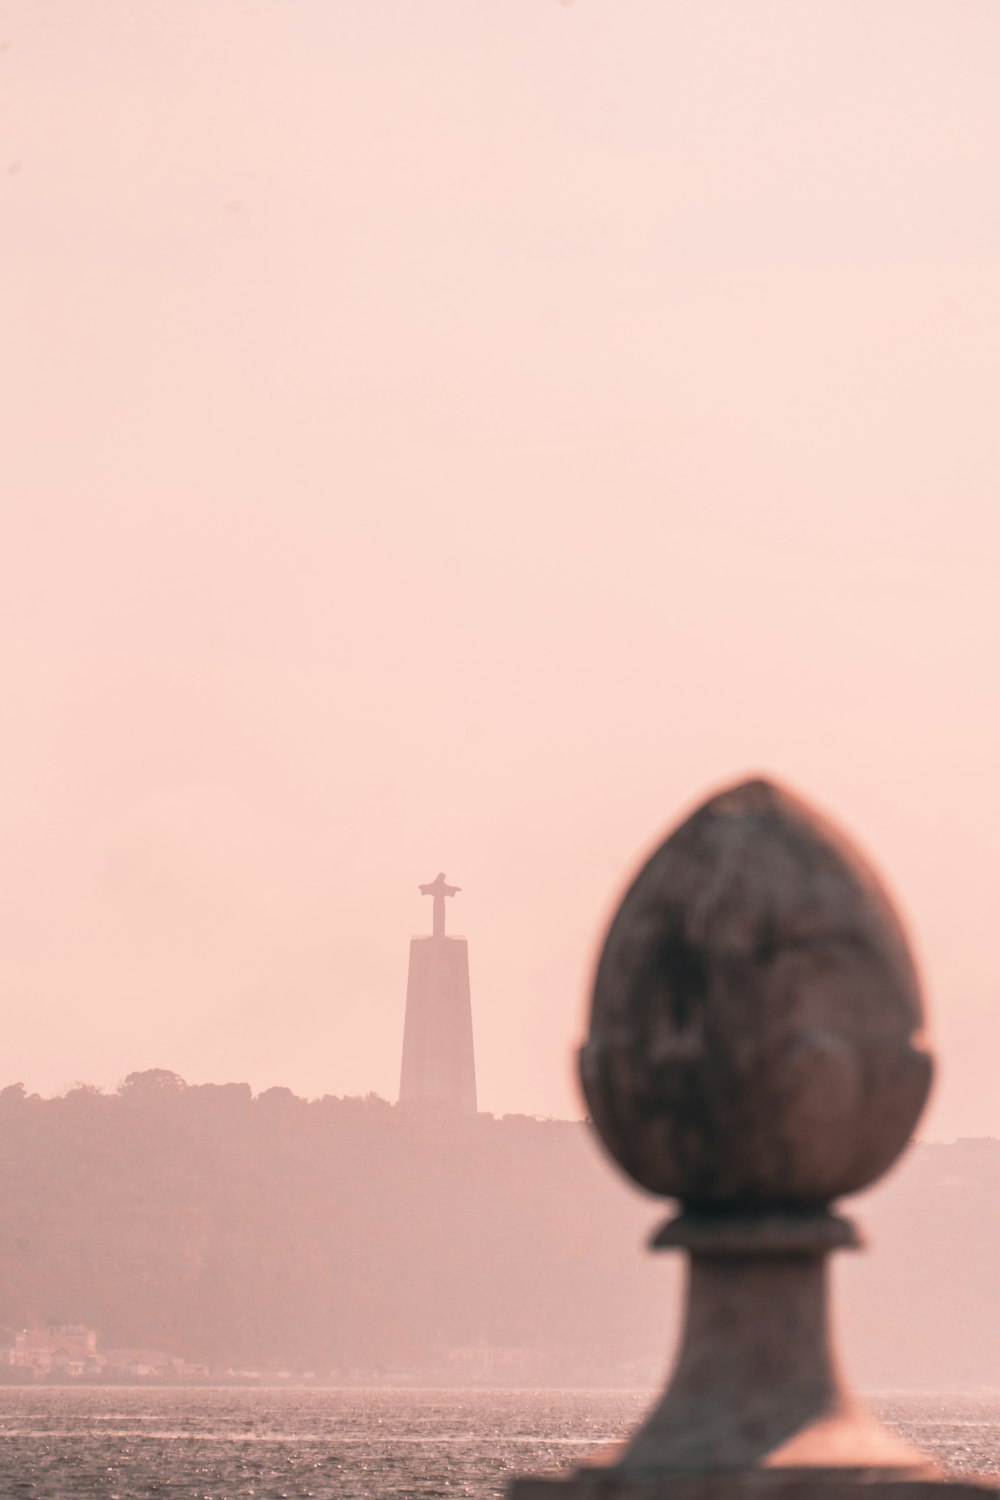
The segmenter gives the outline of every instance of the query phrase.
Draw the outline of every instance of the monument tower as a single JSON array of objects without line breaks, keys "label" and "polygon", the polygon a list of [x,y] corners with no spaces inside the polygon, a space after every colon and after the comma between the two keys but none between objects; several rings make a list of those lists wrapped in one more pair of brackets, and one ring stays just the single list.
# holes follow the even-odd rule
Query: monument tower
[{"label": "monument tower", "polygon": [[467,940],[445,934],[445,898],[455,896],[461,888],[447,884],[441,872],[433,882],[419,886],[420,893],[433,897],[432,935],[411,938],[399,1100],[401,1105],[428,1108],[455,1114],[476,1114],[477,1106]]}]

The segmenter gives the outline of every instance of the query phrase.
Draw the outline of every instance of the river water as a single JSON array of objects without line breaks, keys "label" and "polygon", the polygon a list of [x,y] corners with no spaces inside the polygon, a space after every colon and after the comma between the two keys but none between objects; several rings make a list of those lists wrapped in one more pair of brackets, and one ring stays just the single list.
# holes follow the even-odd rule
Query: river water
[{"label": "river water", "polygon": [[[397,1500],[401,1497],[448,1497],[452,1500],[495,1500],[513,1474],[569,1469],[632,1428],[650,1399],[647,1394],[612,1391],[469,1391],[54,1388],[0,1388],[0,1496],[51,1500],[90,1496],[100,1500],[301,1500]],[[976,1396],[918,1395],[872,1398],[878,1414],[957,1472],[1000,1472],[1000,1391]]]}]

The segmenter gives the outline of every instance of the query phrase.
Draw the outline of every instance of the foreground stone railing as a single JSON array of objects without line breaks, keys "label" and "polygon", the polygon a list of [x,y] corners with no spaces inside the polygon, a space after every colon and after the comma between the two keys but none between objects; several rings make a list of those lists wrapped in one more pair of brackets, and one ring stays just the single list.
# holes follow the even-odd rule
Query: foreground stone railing
[{"label": "foreground stone railing", "polygon": [[642,1187],[680,1202],[683,1210],[655,1236],[654,1247],[686,1250],[689,1264],[685,1329],[670,1385],[637,1434],[606,1462],[565,1477],[516,1480],[511,1500],[659,1500],[722,1500],[738,1491],[796,1500],[889,1487],[893,1497],[994,1496],[989,1485],[946,1480],[927,1457],[879,1425],[841,1379],[828,1328],[826,1263],[830,1250],[859,1246],[855,1227],[828,1206],[880,1176],[903,1151],[926,1101],[932,1071],[917,977],[904,931],[881,884],[859,853],[817,815],[770,782],[752,781],[713,797],[673,833],[639,872],[611,926],[595,977],[590,1036],[580,1054],[583,1089],[597,1130],[614,1160]]}]

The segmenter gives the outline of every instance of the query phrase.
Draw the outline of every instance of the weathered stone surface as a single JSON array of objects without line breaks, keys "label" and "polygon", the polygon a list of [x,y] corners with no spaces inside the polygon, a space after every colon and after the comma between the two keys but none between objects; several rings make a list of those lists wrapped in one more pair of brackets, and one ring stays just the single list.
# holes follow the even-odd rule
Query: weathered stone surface
[{"label": "weathered stone surface", "polygon": [[772,1214],[762,1221],[757,1216],[721,1215],[715,1226],[696,1220],[685,1235],[687,1214],[669,1226],[671,1243],[688,1247],[691,1256],[685,1325],[677,1362],[667,1391],[615,1462],[626,1471],[704,1471],[761,1468],[876,1469],[931,1474],[935,1468],[923,1455],[880,1425],[851,1394],[841,1379],[828,1328],[826,1257],[838,1232],[851,1230],[848,1222],[820,1214],[789,1215],[782,1233],[781,1216]]},{"label": "weathered stone surface", "polygon": [[932,1066],[921,1036],[923,1017],[918,983],[903,929],[884,890],[862,857],[820,817],[775,785],[756,779],[710,799],[672,834],[640,871],[612,924],[597,971],[589,1039],[581,1052],[581,1075],[587,1102],[604,1144],[628,1174],[651,1191],[702,1206],[819,1206],[864,1186],[886,1170],[907,1142],[928,1093]]},{"label": "weathered stone surface", "polygon": [[911,1135],[932,1079],[918,980],[901,924],[884,889],[861,855],[820,817],[775,785],[756,779],[712,798],[670,836],[637,876],[611,926],[596,974],[589,1040],[580,1052],[583,1088],[598,1132],[615,1161],[644,1188],[681,1201],[685,1211],[656,1234],[654,1247],[683,1249],[690,1258],[685,1326],[671,1384],[638,1432],[601,1467],[588,1467],[565,1479],[524,1479],[513,1485],[513,1500],[721,1500],[739,1490],[772,1500],[855,1500],[860,1491],[901,1500],[942,1500],[995,1493],[990,1487],[946,1482],[926,1457],[879,1425],[844,1385],[828,1327],[826,1257],[832,1249],[858,1247],[852,1223],[827,1211],[833,1199],[867,1185],[893,1163]]},{"label": "weathered stone surface", "polygon": [[928,1479],[860,1470],[833,1476],[814,1470],[720,1472],[713,1475],[640,1476],[613,1469],[583,1468],[568,1476],[518,1479],[510,1489],[511,1500],[732,1500],[737,1493],[741,1500],[995,1500],[997,1489],[987,1481]]}]

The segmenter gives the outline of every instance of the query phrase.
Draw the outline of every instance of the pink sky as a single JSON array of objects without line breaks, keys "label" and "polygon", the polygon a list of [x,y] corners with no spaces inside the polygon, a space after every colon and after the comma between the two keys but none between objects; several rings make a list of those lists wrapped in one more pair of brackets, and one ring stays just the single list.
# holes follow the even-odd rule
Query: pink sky
[{"label": "pink sky", "polygon": [[409,933],[430,923],[415,886],[441,870],[464,887],[449,916],[470,938],[481,1107],[499,1112],[577,1113],[571,1066],[595,944],[621,884],[651,840],[711,786],[752,770],[782,777],[852,830],[886,875],[916,933],[944,1067],[925,1135],[1000,1134],[1000,948],[996,936],[1000,474],[1000,11],[992,0],[575,0],[6,0],[0,12],[0,241],[3,344],[0,947],[4,1077],[47,1092],[157,1064],[202,1079],[396,1097]]}]

